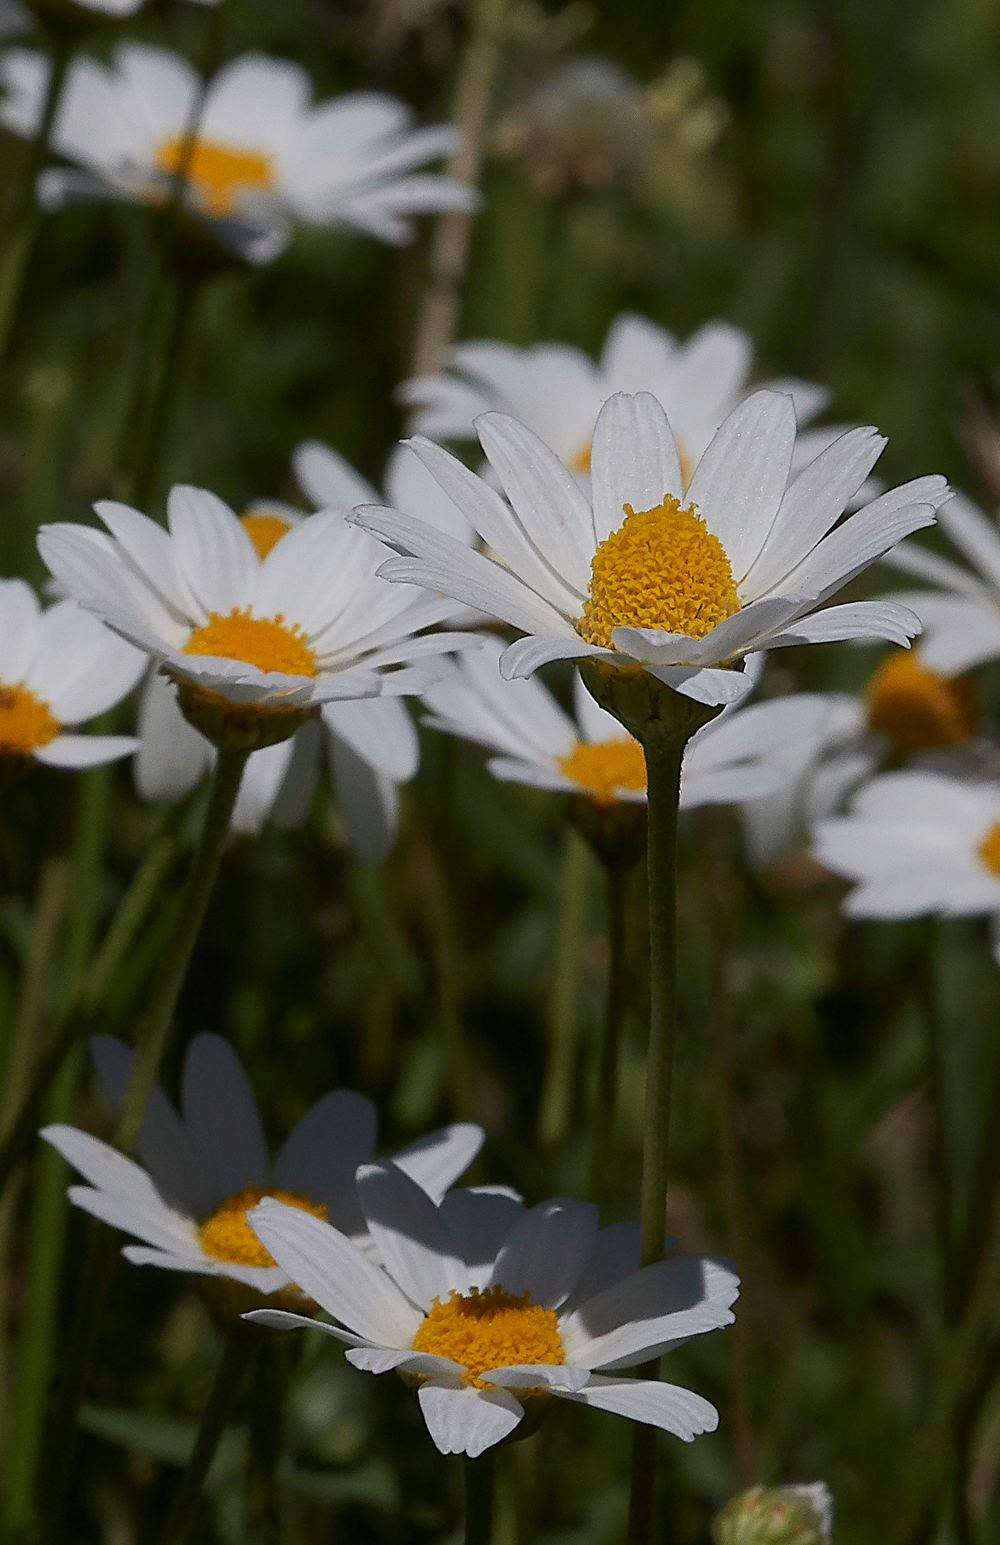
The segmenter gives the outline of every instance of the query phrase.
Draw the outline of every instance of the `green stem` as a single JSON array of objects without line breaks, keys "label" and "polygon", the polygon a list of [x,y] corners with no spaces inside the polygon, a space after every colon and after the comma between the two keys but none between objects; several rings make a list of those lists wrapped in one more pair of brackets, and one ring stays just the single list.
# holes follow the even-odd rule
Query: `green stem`
[{"label": "green stem", "polygon": [[172,421],[182,375],[183,357],[201,289],[200,284],[184,275],[177,275],[173,307],[164,348],[159,380],[150,413],[144,448],[139,463],[133,496],[136,506],[144,509],[152,494]]},{"label": "green stem", "polygon": [[208,1401],[203,1412],[195,1444],[182,1476],[160,1539],[160,1545],[175,1545],[186,1538],[195,1519],[204,1483],[236,1403],[243,1380],[250,1349],[250,1333],[245,1325],[239,1322],[229,1333]]},{"label": "green stem", "polygon": [[561,1142],[569,1126],[577,1028],[575,1010],[581,939],[585,915],[587,884],[589,873],[589,851],[586,844],[571,825],[566,827],[559,888],[559,906],[550,1007],[548,1060],[538,1114],[537,1133],[539,1142],[550,1146]]},{"label": "green stem", "polygon": [[[12,1400],[6,1455],[5,1511],[9,1525],[16,1530],[31,1523],[47,1396],[54,1362],[67,1209],[65,1160],[47,1147],[38,1155],[30,1226],[23,1315],[19,1343],[19,1369]],[[78,992],[93,945],[100,902],[100,884],[108,832],[112,768],[103,765],[84,772],[78,782],[76,819],[69,885],[68,931],[62,986],[63,1002],[71,1001]],[[59,1122],[71,1118],[82,1065],[82,1047],[63,1066],[49,1099],[48,1120]]]},{"label": "green stem", "polygon": [[938,932],[935,919],[929,918],[922,929],[919,980],[923,1004],[926,1039],[926,1076],[932,1115],[930,1150],[930,1181],[940,1297],[945,1323],[954,1322],[952,1236],[952,1208],[953,1186],[943,1028],[937,980],[937,956]]},{"label": "green stem", "polygon": [[607,1191],[607,1177],[613,1168],[610,1161],[613,1152],[618,1103],[620,1047],[626,1004],[626,904],[630,874],[629,866],[621,864],[604,865],[607,907],[608,968],[605,1008],[599,1043],[595,1111],[595,1140],[590,1189],[591,1199],[600,1203]]},{"label": "green stem", "polygon": [[996,1141],[1000,1128],[1000,1058],[979,1124],[980,1142],[973,1173],[968,1210],[962,1235],[957,1239],[952,1286],[954,1311],[957,1319],[963,1314],[974,1291],[992,1235],[991,1224],[1000,1217],[1000,1142]]},{"label": "green stem", "polygon": [[493,1520],[495,1465],[495,1450],[490,1449],[475,1459],[466,1457],[464,1461],[465,1491],[465,1545],[490,1545]]},{"label": "green stem", "polygon": [[[687,736],[654,719],[645,726],[642,740],[646,763],[648,804],[647,864],[649,899],[650,956],[650,1023],[646,1076],[641,1207],[642,1264],[657,1262],[663,1256],[666,1225],[667,1164],[676,1018],[677,951],[677,910],[676,897],[677,835],[681,766]],[[656,1428],[635,1425],[628,1528],[628,1545],[647,1545],[652,1536],[655,1483]],[[639,1378],[659,1378],[658,1359],[638,1369]]]}]

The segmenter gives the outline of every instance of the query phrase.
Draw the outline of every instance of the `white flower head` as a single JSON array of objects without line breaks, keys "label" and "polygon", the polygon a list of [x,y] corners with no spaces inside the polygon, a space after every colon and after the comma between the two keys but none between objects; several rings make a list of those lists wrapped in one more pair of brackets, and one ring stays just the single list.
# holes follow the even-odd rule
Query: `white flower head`
[{"label": "white flower head", "polygon": [[857,794],[848,815],[817,823],[813,833],[813,851],[821,865],[857,883],[843,903],[845,913],[851,917],[902,918],[930,914],[945,917],[991,915],[995,953],[1000,947],[1000,784],[964,781],[931,771],[905,770],[877,776]]},{"label": "white flower head", "polygon": [[66,731],[111,709],[136,686],[145,664],[141,653],[110,633],[72,600],[61,600],[43,611],[32,588],[23,579],[0,580],[0,762],[24,763],[31,759],[54,767],[83,768],[115,761],[133,752],[139,743],[132,736],[75,734]]},{"label": "white flower head", "polygon": [[449,603],[412,588],[398,592],[375,575],[385,551],[333,511],[303,520],[269,547],[256,547],[253,532],[223,502],[205,490],[177,486],[168,497],[168,531],[133,509],[106,500],[95,506],[108,531],[72,524],[49,525],[39,531],[39,550],[58,583],[117,632],[146,652],[178,686],[184,713],[214,738],[231,739],[249,750],[283,739],[330,703],[409,693],[425,684],[432,657],[470,640],[462,635],[413,635],[448,615]]},{"label": "white flower head", "polygon": [[[445,733],[476,742],[497,753],[486,765],[495,778],[589,798],[599,804],[646,802],[646,768],[641,744],[593,700],[577,673],[573,673],[574,717],[568,716],[538,679],[506,681],[496,669],[505,644],[489,635],[477,649],[461,652],[421,696],[430,713],[423,722]],[[685,749],[680,792],[681,807],[689,809],[705,804],[736,803],[774,792],[784,786],[781,752],[818,728],[827,711],[826,699],[817,694],[798,694],[725,712],[693,735]]]},{"label": "white flower head", "polygon": [[938,520],[942,530],[971,569],[913,542],[903,542],[883,559],[890,566],[927,582],[934,587],[891,594],[887,599],[907,606],[919,617],[923,626],[922,655],[927,666],[949,677],[1000,657],[1000,534],[996,521],[992,521],[964,496],[956,493],[939,509]]},{"label": "white flower head", "polygon": [[[54,124],[51,147],[75,168],[49,168],[38,179],[39,202],[50,208],[81,199],[108,198],[157,205],[169,199],[180,171],[185,173],[185,208],[210,228],[224,245],[249,262],[269,262],[283,250],[296,223],[347,226],[394,244],[406,243],[413,235],[412,216],[428,211],[474,207],[476,193],[448,178],[414,170],[454,149],[457,131],[447,126],[414,129],[411,111],[392,96],[362,91],[313,105],[309,75],[297,64],[252,52],[231,61],[204,87],[195,70],[180,55],[142,43],[119,43],[110,66],[81,55],[72,64]],[[19,49],[7,51],[0,60],[0,82],[6,90],[0,120],[11,131],[31,138],[40,120],[49,67],[42,55]],[[190,128],[203,92],[195,143],[190,145]]]},{"label": "white flower head", "polygon": [[[354,1182],[357,1166],[373,1156],[378,1115],[370,1101],[352,1090],[332,1090],[312,1107],[293,1130],[273,1163],[269,1157],[261,1119],[249,1080],[237,1056],[221,1036],[200,1033],[190,1044],[184,1062],[179,1113],[158,1086],[154,1087],[137,1144],[139,1163],[85,1132],[68,1125],[49,1125],[41,1134],[88,1182],[70,1187],[70,1200],[96,1217],[145,1243],[125,1246],[123,1254],[133,1264],[231,1279],[266,1295],[288,1289],[296,1280],[271,1258],[246,1223],[245,1212],[264,1196],[283,1196],[287,1205],[333,1221],[361,1249],[372,1250]],[[438,1130],[394,1155],[387,1168],[399,1165],[422,1195],[439,1199],[481,1148],[482,1128],[464,1123]],[[134,1054],[113,1037],[99,1036],[90,1042],[100,1080],[110,1104],[117,1109],[125,1097]]]},{"label": "white flower head", "polygon": [[727,1266],[708,1257],[676,1257],[639,1269],[639,1227],[627,1223],[599,1231],[596,1206],[554,1199],[526,1211],[520,1201],[486,1191],[451,1191],[437,1205],[392,1164],[363,1166],[357,1175],[360,1202],[383,1265],[375,1265],[338,1229],[271,1200],[261,1203],[247,1217],[268,1251],[337,1324],[333,1325],[278,1311],[259,1311],[250,1318],[277,1328],[312,1327],[347,1343],[350,1363],[373,1374],[394,1370],[418,1385],[418,1400],[432,1439],[440,1451],[477,1456],[514,1431],[534,1398],[552,1396],[624,1415],[688,1439],[717,1427],[717,1411],[699,1395],[678,1386],[612,1375],[657,1357],[681,1341],[732,1322],[739,1281]]},{"label": "white flower head", "polygon": [[529,635],[506,650],[500,665],[506,677],[527,676],[549,660],[594,658],[611,666],[641,666],[673,690],[707,706],[739,701],[750,687],[738,665],[747,654],[762,649],[856,637],[884,637],[904,645],[920,628],[914,613],[894,603],[864,601],[820,609],[826,600],[907,534],[931,523],[948,487],[943,477],[924,477],[887,493],[837,525],[848,501],[867,476],[886,442],[871,427],[848,430],[794,478],[791,471],[797,420],[790,396],[761,390],[737,406],[716,433],[685,490],[675,439],[662,407],[650,394],[614,395],[601,409],[594,432],[589,499],[555,454],[530,429],[504,414],[488,413],[477,419],[477,433],[510,503],[445,450],[425,438],[409,442],[496,556],[474,552],[412,518],[384,508],[356,510],[355,523],[378,534],[400,553],[379,571],[389,579],[424,585],[500,618]]}]

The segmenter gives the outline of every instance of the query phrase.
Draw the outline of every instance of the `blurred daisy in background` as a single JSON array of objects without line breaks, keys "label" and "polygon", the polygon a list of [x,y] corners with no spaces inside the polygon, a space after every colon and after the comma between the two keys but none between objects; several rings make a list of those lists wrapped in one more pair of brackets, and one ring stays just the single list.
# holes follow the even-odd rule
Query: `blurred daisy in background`
[{"label": "blurred daisy in background", "polygon": [[[346,226],[396,245],[413,239],[413,216],[430,211],[473,208],[476,192],[447,178],[413,169],[448,154],[457,144],[456,130],[448,126],[414,128],[412,111],[391,96],[360,91],[313,105],[309,75],[299,65],[262,54],[246,54],[225,64],[205,89],[196,71],[181,55],[130,41],[116,47],[111,65],[86,56],[73,61],[59,104],[51,139],[52,150],[74,164],[72,168],[50,167],[39,176],[38,198],[45,209],[97,198],[161,205],[171,196],[179,171],[185,175],[184,205],[187,212],[208,225],[222,244],[250,263],[269,263],[285,248],[296,224]],[[33,138],[41,115],[50,65],[44,55],[12,48],[0,56],[0,79],[5,91],[0,121],[15,134]],[[197,138],[190,144],[191,127],[197,112]]]},{"label": "blurred daisy in background", "polygon": [[[574,718],[567,715],[539,680],[505,681],[497,670],[505,644],[489,635],[480,647],[449,660],[445,673],[421,695],[430,712],[423,723],[448,734],[476,742],[497,753],[486,764],[494,778],[584,796],[600,804],[646,801],[646,770],[642,747],[614,717],[600,708],[575,672],[573,683]],[[724,713],[694,735],[685,749],[681,787],[681,807],[690,809],[707,803],[735,803],[782,788],[781,750],[819,728],[827,707],[822,695],[799,694]]]},{"label": "blurred daisy in background", "polygon": [[[106,1223],[145,1242],[124,1247],[123,1254],[133,1264],[231,1279],[266,1295],[288,1288],[294,1280],[272,1259],[248,1225],[244,1214],[264,1196],[277,1196],[288,1206],[334,1222],[361,1249],[372,1249],[357,1197],[355,1171],[374,1154],[378,1114],[369,1099],[351,1090],[331,1090],[300,1119],[272,1164],[252,1087],[235,1052],[221,1036],[200,1033],[187,1048],[181,1083],[180,1114],[159,1087],[154,1087],[137,1144],[139,1163],[88,1133],[63,1123],[46,1127],[41,1134],[89,1183],[69,1187],[70,1201]],[[434,1132],[394,1155],[388,1169],[398,1163],[421,1194],[438,1200],[479,1151],[484,1135],[480,1126],[462,1122]],[[90,1043],[100,1082],[111,1108],[120,1109],[129,1081],[134,1053],[113,1037],[97,1036]]]},{"label": "blurred daisy in background", "polygon": [[552,1396],[623,1415],[689,1440],[718,1426],[715,1407],[692,1391],[657,1381],[611,1376],[657,1357],[685,1339],[732,1323],[739,1278],[711,1257],[673,1257],[639,1269],[639,1229],[626,1223],[600,1231],[594,1205],[554,1199],[528,1210],[508,1196],[460,1191],[448,1193],[438,1206],[400,1169],[377,1163],[358,1173],[358,1196],[383,1266],[376,1265],[340,1230],[277,1201],[263,1202],[247,1218],[271,1255],[338,1326],[279,1311],[256,1311],[250,1318],[277,1328],[316,1328],[348,1344],[347,1361],[373,1374],[394,1370],[415,1384],[422,1414],[438,1450],[476,1457],[515,1430],[529,1407]]},{"label": "blurred daisy in background", "polygon": [[930,914],[945,917],[991,915],[994,953],[1000,961],[1000,783],[974,783],[931,772],[908,770],[879,775],[859,792],[848,815],[817,823],[813,833],[813,851],[820,864],[856,883],[842,905],[850,917],[901,918]]},{"label": "blurred daisy in background", "polygon": [[17,769],[32,760],[55,767],[84,768],[115,761],[133,752],[139,743],[133,736],[76,734],[65,732],[111,709],[135,687],[146,665],[142,653],[112,634],[72,600],[61,600],[43,611],[32,588],[22,579],[0,580],[0,763]]},{"label": "blurred daisy in background", "polygon": [[923,477],[889,492],[838,525],[846,505],[867,477],[886,442],[872,427],[849,430],[790,482],[797,422],[791,396],[761,390],[735,408],[713,438],[686,488],[673,433],[661,405],[649,393],[615,395],[601,408],[594,435],[589,498],[549,447],[530,429],[502,413],[483,414],[477,422],[478,436],[510,503],[443,448],[424,438],[410,442],[447,494],[458,504],[496,558],[473,551],[410,516],[382,508],[360,508],[352,518],[400,553],[378,571],[388,579],[425,585],[499,618],[529,635],[505,650],[500,667],[507,677],[526,676],[551,659],[595,657],[613,664],[639,664],[669,687],[705,704],[741,701],[752,683],[736,666],[746,654],[763,649],[857,637],[882,637],[903,645],[921,628],[912,611],[892,602],[861,601],[820,609],[827,599],[910,532],[930,524],[948,489],[943,477]]},{"label": "blurred daisy in background", "polygon": [[[177,486],[168,497],[168,531],[133,509],[106,500],[94,506],[111,535],[84,525],[47,525],[39,532],[39,550],[59,585],[150,656],[179,688],[179,701],[186,716],[215,741],[231,741],[251,750],[282,740],[333,702],[409,694],[427,683],[437,654],[473,641],[465,634],[421,633],[453,612],[452,603],[411,587],[399,592],[375,575],[385,550],[334,512],[324,512],[299,522],[268,546],[220,500],[205,490]],[[334,730],[344,723],[335,708],[329,718]]]}]

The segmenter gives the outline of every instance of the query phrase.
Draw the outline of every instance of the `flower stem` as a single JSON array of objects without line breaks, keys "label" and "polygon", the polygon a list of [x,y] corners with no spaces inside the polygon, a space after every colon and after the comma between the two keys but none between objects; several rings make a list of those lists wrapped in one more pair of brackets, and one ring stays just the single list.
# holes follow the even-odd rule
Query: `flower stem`
[{"label": "flower stem", "polygon": [[[642,741],[646,761],[648,804],[647,868],[649,896],[650,956],[650,1027],[647,1059],[641,1199],[642,1264],[649,1264],[662,1259],[666,1226],[667,1163],[676,1015],[677,947],[676,868],[681,765],[687,736],[654,719],[645,726]],[[628,1530],[629,1545],[647,1545],[652,1536],[655,1483],[656,1428],[635,1425]],[[659,1377],[658,1359],[638,1369],[638,1377],[651,1379]]]},{"label": "flower stem", "polygon": [[582,930],[584,921],[589,864],[589,852],[586,844],[572,826],[567,826],[559,886],[559,906],[550,1007],[550,1031],[548,1060],[538,1114],[537,1135],[541,1143],[555,1145],[564,1138],[569,1125],[576,1042],[575,1005]]},{"label": "flower stem", "polygon": [[613,1151],[618,1101],[620,1047],[626,1002],[626,904],[631,866],[620,864],[604,864],[607,914],[608,965],[605,1007],[599,1043],[595,1111],[595,1137],[590,1186],[591,1199],[599,1203],[607,1193],[607,1175],[614,1172],[610,1160]]},{"label": "flower stem", "polygon": [[145,441],[138,466],[133,495],[136,506],[143,510],[154,492],[161,461],[167,442],[183,372],[184,355],[201,291],[201,283],[182,272],[176,276],[171,316],[169,320],[158,382],[151,407]]},{"label": "flower stem", "polygon": [[494,1500],[495,1452],[489,1448],[485,1453],[474,1459],[467,1456],[464,1461],[465,1489],[465,1545],[491,1545]]},{"label": "flower stem", "polygon": [[202,1488],[238,1398],[250,1353],[252,1332],[241,1322],[230,1330],[209,1398],[203,1412],[194,1446],[182,1476],[160,1539],[160,1545],[175,1545],[186,1538],[195,1519]]},{"label": "flower stem", "polygon": [[953,1304],[952,1281],[952,1212],[953,1184],[943,1029],[937,977],[938,931],[936,920],[929,917],[920,931],[922,935],[918,977],[923,1005],[926,1040],[926,1077],[932,1115],[930,1154],[930,1179],[940,1299],[945,1322],[951,1322]]}]

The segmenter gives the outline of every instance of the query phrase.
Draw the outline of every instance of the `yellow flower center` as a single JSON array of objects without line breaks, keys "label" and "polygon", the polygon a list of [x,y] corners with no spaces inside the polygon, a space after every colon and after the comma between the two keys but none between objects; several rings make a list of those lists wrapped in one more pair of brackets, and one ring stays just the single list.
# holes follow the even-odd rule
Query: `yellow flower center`
[{"label": "yellow flower center", "polygon": [[645,760],[641,745],[632,737],[597,743],[576,742],[571,752],[558,759],[558,765],[564,774],[582,787],[598,804],[609,804],[615,802],[615,790],[619,788],[638,791],[646,790],[646,773]]},{"label": "yellow flower center", "polygon": [[623,626],[655,628],[700,639],[716,625],[741,609],[726,551],[717,537],[710,533],[693,505],[683,510],[675,497],[668,496],[652,510],[636,512],[626,503],[624,524],[601,543],[594,555],[588,597],[575,628],[587,642],[611,648],[613,629]]},{"label": "yellow flower center", "polygon": [[446,1304],[436,1299],[414,1337],[413,1350],[446,1357],[466,1367],[466,1381],[480,1388],[487,1384],[480,1375],[497,1367],[525,1364],[562,1364],[565,1360],[555,1312],[530,1302],[527,1292],[519,1298],[496,1286],[480,1291],[475,1289],[467,1296],[452,1292]]},{"label": "yellow flower center", "polygon": [[0,683],[0,755],[17,756],[28,756],[33,750],[46,744],[60,734],[61,726],[52,716],[47,705],[21,684],[10,686]]},{"label": "yellow flower center", "polygon": [[305,1195],[284,1190],[250,1187],[227,1199],[213,1214],[198,1226],[199,1241],[205,1253],[214,1259],[242,1265],[270,1267],[276,1264],[246,1221],[246,1210],[253,1208],[263,1197],[272,1197],[289,1206],[297,1208],[328,1222],[329,1214],[326,1204],[315,1204]]},{"label": "yellow flower center", "polygon": [[869,729],[889,737],[896,756],[904,756],[919,750],[960,744],[970,739],[975,728],[977,713],[975,686],[970,676],[947,679],[923,665],[916,651],[900,649],[889,657],[871,677],[866,694]]},{"label": "yellow flower center", "polygon": [[317,674],[316,657],[305,641],[305,634],[298,624],[287,625],[281,613],[270,619],[251,617],[249,608],[239,609],[234,607],[227,616],[210,612],[208,624],[193,630],[182,651],[186,654],[207,655],[244,661],[264,671],[313,677]]},{"label": "yellow flower center", "polygon": [[249,536],[259,556],[263,560],[280,539],[291,529],[291,523],[285,518],[275,513],[260,511],[246,513],[240,517],[241,523]]},{"label": "yellow flower center", "polygon": [[977,852],[978,856],[985,866],[995,873],[1000,874],[1000,823],[995,822],[991,825],[978,847]]},{"label": "yellow flower center", "polygon": [[[220,218],[233,213],[236,207],[238,192],[246,188],[273,189],[277,181],[272,159],[268,154],[248,147],[198,139],[194,144],[186,161],[186,182],[197,189],[208,215]],[[187,136],[166,137],[154,151],[154,163],[160,171],[175,176],[185,164],[188,150]]]}]

